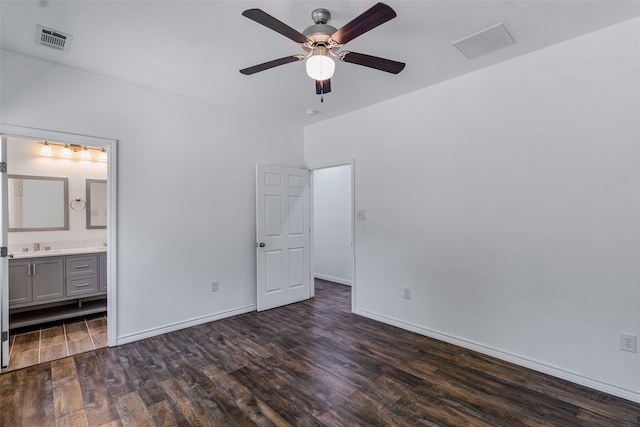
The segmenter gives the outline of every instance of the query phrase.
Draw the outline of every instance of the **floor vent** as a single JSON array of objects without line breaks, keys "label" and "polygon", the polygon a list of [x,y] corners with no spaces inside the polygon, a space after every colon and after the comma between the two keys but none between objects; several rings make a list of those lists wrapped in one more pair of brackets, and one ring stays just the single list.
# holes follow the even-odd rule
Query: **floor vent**
[{"label": "floor vent", "polygon": [[454,42],[453,45],[457,48],[469,59],[474,59],[485,55],[515,43],[512,37],[502,23],[500,23],[493,26]]},{"label": "floor vent", "polygon": [[72,40],[72,36],[59,31],[44,27],[40,25],[36,25],[36,30],[35,43],[55,49],[66,52],[68,51]]}]

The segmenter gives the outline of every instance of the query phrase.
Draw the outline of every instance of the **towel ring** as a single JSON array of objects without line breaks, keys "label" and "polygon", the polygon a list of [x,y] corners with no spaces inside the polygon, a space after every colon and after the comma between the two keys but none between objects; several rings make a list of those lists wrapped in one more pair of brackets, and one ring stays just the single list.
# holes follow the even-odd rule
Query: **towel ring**
[{"label": "towel ring", "polygon": [[70,202],[70,208],[76,211],[81,211],[85,209],[86,207],[86,202],[82,199],[80,197],[76,197],[75,199]]}]

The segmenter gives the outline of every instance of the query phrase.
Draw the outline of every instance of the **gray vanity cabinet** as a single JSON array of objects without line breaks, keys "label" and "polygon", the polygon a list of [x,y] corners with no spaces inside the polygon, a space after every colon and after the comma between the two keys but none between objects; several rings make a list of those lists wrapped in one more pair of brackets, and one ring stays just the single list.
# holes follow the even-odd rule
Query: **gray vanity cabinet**
[{"label": "gray vanity cabinet", "polygon": [[32,303],[36,303],[59,298],[64,297],[64,265],[61,258],[44,258],[21,261],[14,261],[10,262],[9,271],[9,306]]},{"label": "gray vanity cabinet", "polygon": [[9,260],[9,303],[10,329],[106,311],[106,254],[90,253],[84,254],[26,258]]}]

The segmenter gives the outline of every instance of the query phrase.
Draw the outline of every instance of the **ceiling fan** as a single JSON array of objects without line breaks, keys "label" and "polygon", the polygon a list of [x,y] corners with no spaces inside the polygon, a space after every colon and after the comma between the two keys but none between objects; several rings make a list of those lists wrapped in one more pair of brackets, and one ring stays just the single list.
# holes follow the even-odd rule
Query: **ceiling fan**
[{"label": "ceiling fan", "polygon": [[360,53],[339,50],[345,44],[372,29],[396,17],[395,11],[389,6],[383,3],[378,3],[373,6],[339,29],[327,24],[331,15],[327,9],[314,9],[311,16],[315,24],[308,27],[301,33],[273,17],[260,9],[249,9],[244,11],[242,15],[279,33],[299,44],[306,53],[284,57],[239,70],[243,75],[250,75],[282,65],[306,59],[306,67],[307,73],[316,83],[316,94],[322,95],[331,91],[331,81],[335,68],[333,57],[345,62],[364,66],[391,73],[397,74],[405,68],[404,63]]}]

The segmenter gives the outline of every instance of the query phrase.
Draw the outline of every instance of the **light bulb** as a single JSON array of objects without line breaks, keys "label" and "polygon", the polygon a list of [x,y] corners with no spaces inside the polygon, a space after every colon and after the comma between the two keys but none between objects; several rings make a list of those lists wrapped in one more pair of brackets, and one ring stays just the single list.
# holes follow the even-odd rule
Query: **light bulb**
[{"label": "light bulb", "polygon": [[98,161],[105,162],[107,162],[108,158],[107,153],[105,149],[103,147],[98,156]]},{"label": "light bulb", "polygon": [[65,144],[65,145],[61,152],[61,157],[64,158],[72,158],[72,152],[69,146],[69,144]]},{"label": "light bulb", "polygon": [[40,153],[40,154],[44,156],[51,156],[53,155],[51,146],[49,145],[47,141],[46,140],[41,148]]},{"label": "light bulb", "polygon": [[306,62],[306,69],[307,73],[312,79],[316,80],[321,81],[329,79],[333,76],[335,68],[335,62],[329,57],[322,54],[319,51],[317,55],[314,50],[314,55],[308,58]]},{"label": "light bulb", "polygon": [[80,154],[80,159],[83,160],[91,160],[91,156],[86,146],[84,146]]}]

